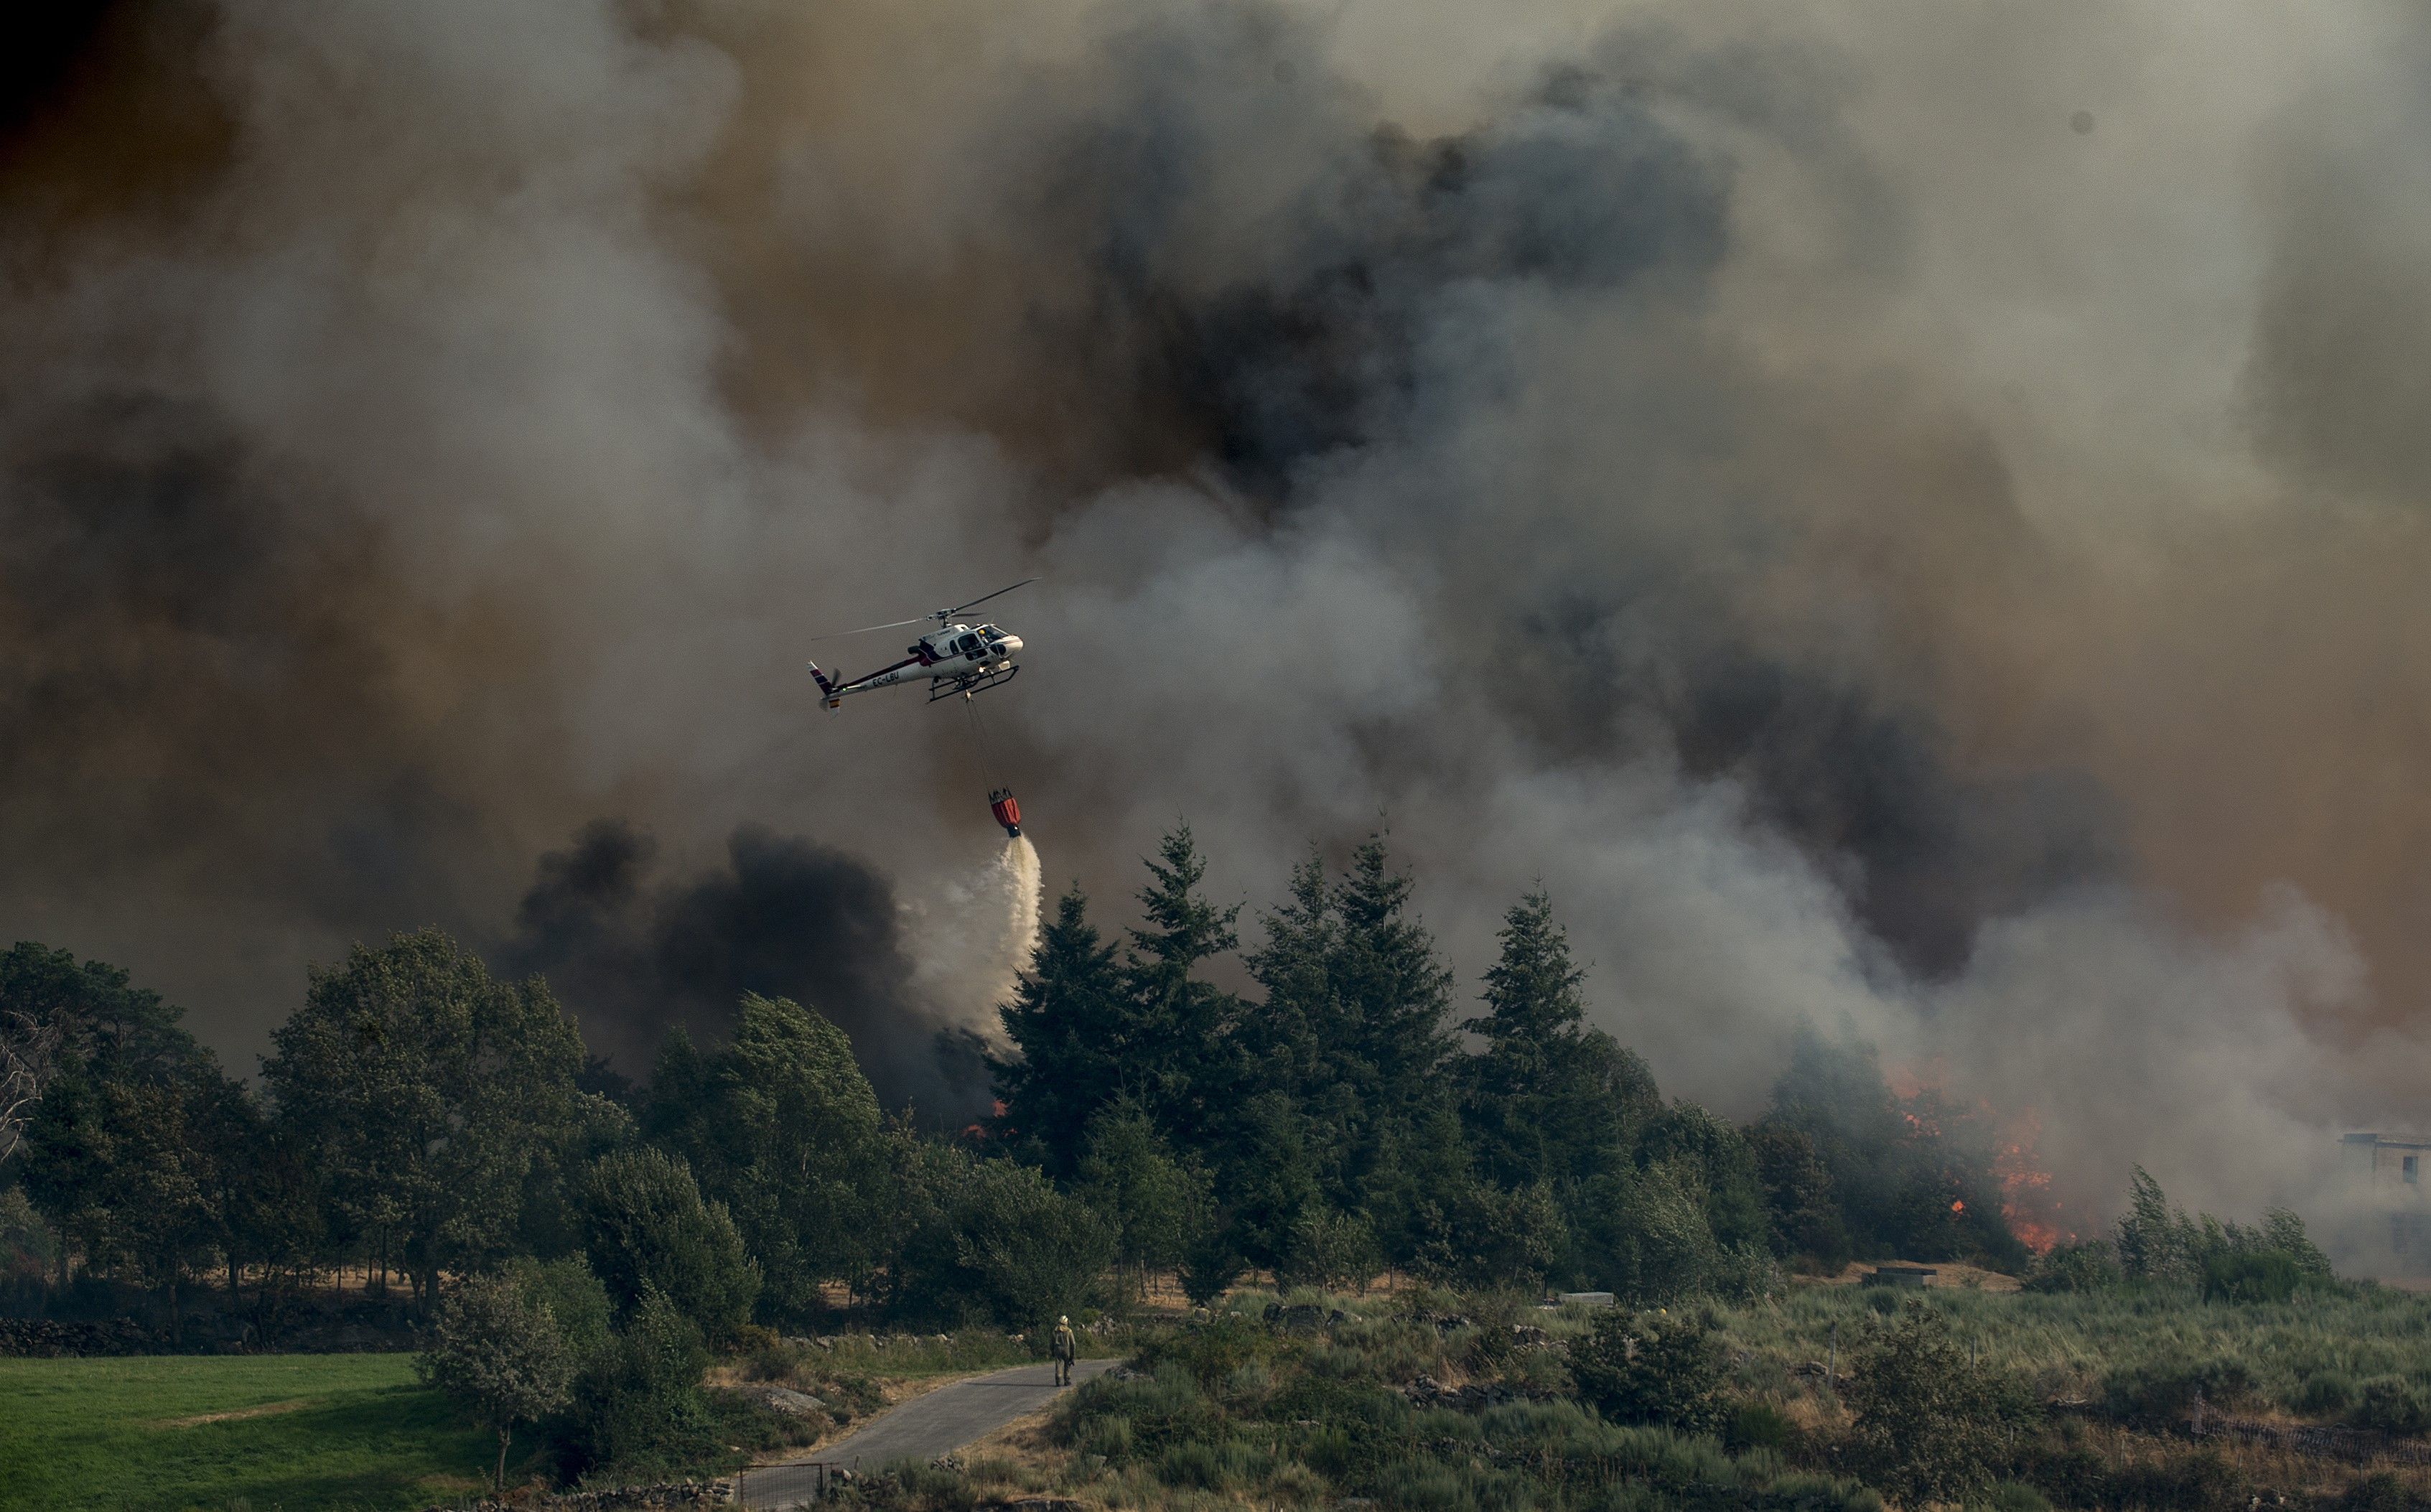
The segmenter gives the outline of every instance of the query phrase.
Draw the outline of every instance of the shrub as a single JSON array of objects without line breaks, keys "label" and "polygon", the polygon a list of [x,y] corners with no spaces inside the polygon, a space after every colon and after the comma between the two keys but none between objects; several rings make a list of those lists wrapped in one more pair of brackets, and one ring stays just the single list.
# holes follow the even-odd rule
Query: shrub
[{"label": "shrub", "polygon": [[2125,1276],[2113,1247],[2105,1240],[2096,1239],[2055,1246],[2039,1259],[2024,1285],[2027,1290],[2039,1293],[2087,1293],[2104,1290],[2121,1284]]},{"label": "shrub", "polygon": [[1753,1402],[1741,1404],[1731,1416],[1726,1439],[1732,1448],[1739,1450],[1755,1449],[1787,1452],[1798,1443],[1802,1434],[1797,1424],[1782,1410],[1769,1403]]},{"label": "shrub", "polygon": [[2198,1398],[2214,1407],[2228,1407],[2250,1399],[2254,1386],[2251,1370],[2243,1364],[2234,1359],[2216,1358],[2197,1362],[2136,1366],[2112,1372],[2104,1382],[2104,1406],[2111,1416],[2144,1426],[2166,1427],[2186,1420]]},{"label": "shrub", "polygon": [[1073,1432],[1070,1442],[1074,1451],[1081,1455],[1097,1455],[1110,1462],[1123,1462],[1132,1457],[1135,1440],[1130,1421],[1123,1417],[1090,1417],[1081,1421]]},{"label": "shrub", "polygon": [[1794,1473],[1775,1478],[1757,1501],[1759,1507],[1780,1508],[1784,1512],[1885,1512],[1880,1494],[1855,1481],[1807,1473]]},{"label": "shrub", "polygon": [[561,1436],[561,1457],[569,1475],[611,1473],[635,1477],[677,1469],[715,1451],[710,1418],[699,1386],[710,1358],[697,1327],[667,1299],[654,1291],[646,1294],[626,1329],[597,1352],[576,1384],[574,1414]]},{"label": "shrub", "polygon": [[1714,1319],[1702,1312],[1625,1314],[1614,1309],[1597,1315],[1586,1334],[1572,1340],[1568,1348],[1569,1369],[1579,1394],[1613,1421],[1658,1423],[1685,1432],[1715,1432],[1722,1425],[1724,1407],[1721,1396],[1722,1354]]},{"label": "shrub", "polygon": [[2218,1250],[2205,1255],[2202,1266],[2202,1286],[2205,1300],[2234,1303],[2286,1302],[2305,1278],[2295,1256],[2279,1250]]},{"label": "shrub", "polygon": [[605,1155],[590,1168],[584,1190],[585,1240],[593,1267],[622,1312],[630,1317],[647,1293],[656,1293],[678,1309],[713,1341],[730,1338],[748,1319],[761,1280],[725,1207],[704,1201],[685,1162],[647,1146]]},{"label": "shrub", "polygon": [[[1109,1458],[1155,1455],[1175,1445],[1211,1436],[1218,1428],[1221,1414],[1184,1369],[1167,1364],[1149,1381],[1099,1379],[1084,1387],[1076,1407],[1079,1433],[1093,1435]],[[1111,1431],[1096,1426],[1109,1420],[1124,1422],[1122,1453],[1117,1453]]]},{"label": "shrub", "polygon": [[808,1362],[806,1347],[798,1343],[771,1334],[763,1337],[751,1339],[744,1349],[743,1373],[746,1379],[764,1382],[784,1382],[794,1379]]},{"label": "shrub", "polygon": [[2052,1503],[2037,1487],[2014,1481],[2004,1481],[1993,1485],[1975,1505],[1988,1512],[2052,1512]]},{"label": "shrub", "polygon": [[1194,1439],[1176,1444],[1163,1454],[1157,1462],[1155,1472],[1159,1480],[1167,1486],[1194,1487],[1208,1490],[1227,1489],[1223,1469],[1216,1446],[1202,1440]]},{"label": "shrub", "polygon": [[2206,1512],[2212,1509],[2250,1506],[2252,1491],[2245,1474],[2217,1453],[2209,1451],[2141,1461],[2119,1468],[2107,1477],[2103,1505]]},{"label": "shrub", "polygon": [[2360,1479],[2328,1504],[2341,1512],[2417,1512],[2422,1504],[2410,1494],[2402,1481],[2393,1473],[2379,1471]]},{"label": "shrub", "polygon": [[1874,1326],[1854,1365],[1847,1399],[1854,1414],[1853,1440],[1868,1479],[1908,1504],[1962,1500],[1985,1490],[2008,1454],[2012,1434],[2031,1414],[2025,1397],[2011,1384],[1973,1365],[1950,1336],[1948,1321],[1937,1310],[1911,1300],[1893,1321]]},{"label": "shrub", "polygon": [[940,1466],[906,1460],[889,1466],[881,1473],[853,1488],[863,1504],[880,1508],[917,1509],[921,1512],[971,1512],[981,1504],[978,1489],[964,1473]]},{"label": "shrub", "polygon": [[2419,1387],[2397,1376],[2381,1376],[2364,1383],[2349,1420],[2356,1426],[2400,1436],[2419,1435],[2431,1425],[2431,1404]]},{"label": "shrub", "polygon": [[2356,1403],[2358,1393],[2354,1379],[2342,1370],[2327,1369],[2312,1372],[2305,1377],[2288,1404],[2297,1412],[2318,1417],[2336,1417],[2348,1413]]},{"label": "shrub", "polygon": [[1417,1512],[1476,1512],[1479,1504],[1473,1491],[1457,1471],[1432,1462],[1417,1460],[1394,1467],[1382,1489],[1386,1493],[1383,1500],[1392,1506]]},{"label": "shrub", "polygon": [[1248,1364],[1274,1358],[1282,1342],[1259,1322],[1237,1313],[1220,1313],[1192,1319],[1164,1335],[1151,1336],[1143,1343],[1137,1357],[1142,1367],[1154,1373],[1170,1365],[1183,1369],[1203,1387],[1213,1387]]}]

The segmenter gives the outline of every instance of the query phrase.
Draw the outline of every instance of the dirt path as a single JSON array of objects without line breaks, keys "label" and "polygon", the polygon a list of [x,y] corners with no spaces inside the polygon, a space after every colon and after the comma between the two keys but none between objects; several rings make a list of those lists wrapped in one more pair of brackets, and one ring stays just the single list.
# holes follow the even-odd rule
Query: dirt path
[{"label": "dirt path", "polygon": [[[928,1460],[951,1453],[1047,1404],[1063,1389],[1053,1386],[1053,1366],[1038,1364],[992,1372],[945,1386],[877,1416],[850,1435],[816,1452],[816,1461],[764,1467],[744,1472],[741,1505],[750,1508],[779,1509],[806,1505],[815,1498],[821,1481],[815,1464],[838,1465],[862,1472],[902,1459]],[[1112,1358],[1077,1361],[1074,1379],[1085,1380],[1121,1363]]]}]

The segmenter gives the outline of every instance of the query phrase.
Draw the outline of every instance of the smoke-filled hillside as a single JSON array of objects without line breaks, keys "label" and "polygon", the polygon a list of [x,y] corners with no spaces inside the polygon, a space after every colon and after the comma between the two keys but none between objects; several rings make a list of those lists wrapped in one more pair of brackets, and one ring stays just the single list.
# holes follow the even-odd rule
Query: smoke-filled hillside
[{"label": "smoke-filled hillside", "polygon": [[[1462,978],[1484,970],[1503,907],[1541,881],[1588,959],[1593,1013],[1675,1088],[1744,1116],[1779,1076],[1798,1028],[1860,1034],[1961,1102],[2035,1110],[2060,1185],[2113,1193],[2135,1159],[2195,1201],[2245,1210],[2299,1192],[2341,1129],[2416,1119],[2431,666],[2420,350],[2430,313],[2423,18],[2394,4],[2318,12],[2218,0],[1994,8],[1531,0],[1514,6],[573,0],[511,7],[185,0],[57,8],[10,48],[0,166],[0,931],[131,964],[241,1064],[346,941],[435,921],[556,981],[601,1050],[638,1071],[666,1021],[714,1029],[757,973],[820,1003],[898,1089],[928,1084],[938,1029],[988,1023],[1007,927],[985,789],[1016,782],[1048,873],[1114,905],[1177,815],[1207,841],[1217,895],[1268,903],[1312,836],[1338,861],[1382,819]],[[981,759],[958,713],[883,693],[821,712],[801,665],[813,635],[949,603],[1036,572],[1000,612],[1031,647]]]}]

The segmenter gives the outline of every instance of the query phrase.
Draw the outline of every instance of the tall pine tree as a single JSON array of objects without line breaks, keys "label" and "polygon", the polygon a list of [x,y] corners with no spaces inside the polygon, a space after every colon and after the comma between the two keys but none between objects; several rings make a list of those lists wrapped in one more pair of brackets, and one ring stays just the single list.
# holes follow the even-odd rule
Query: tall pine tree
[{"label": "tall pine tree", "polygon": [[1392,870],[1383,836],[1372,836],[1356,850],[1350,871],[1334,890],[1333,909],[1340,924],[1332,975],[1342,1013],[1341,1037],[1332,1049],[1342,1077],[1356,1084],[1371,1119],[1405,1127],[1423,1122],[1442,1099],[1444,1070],[1455,1050],[1448,1021],[1452,975],[1436,955],[1432,935],[1406,910],[1413,884],[1408,875]]},{"label": "tall pine tree", "polygon": [[1087,920],[1085,899],[1076,885],[1060,899],[1054,918],[1043,927],[1031,961],[1019,977],[1014,1000],[999,1009],[1003,1027],[1017,1053],[989,1060],[1001,1110],[996,1120],[998,1134],[1060,1178],[1071,1177],[1086,1149],[1091,1118],[1123,1095],[1135,1057],[1146,1053],[1115,950]]},{"label": "tall pine tree", "polygon": [[1586,1023],[1579,986],[1584,975],[1571,959],[1566,933],[1555,921],[1549,898],[1540,890],[1527,895],[1506,914],[1500,957],[1484,975],[1484,1013],[1462,1026],[1484,1040],[1484,1051],[1467,1064],[1464,1116],[1483,1175],[1510,1188],[1545,1181],[1563,1193],[1629,1157],[1636,1128],[1661,1107],[1651,1075],[1640,1058]]},{"label": "tall pine tree", "polygon": [[1359,1095],[1343,1064],[1351,1042],[1338,982],[1341,928],[1332,886],[1315,849],[1292,873],[1289,900],[1265,916],[1266,942],[1244,962],[1266,994],[1264,1002],[1244,1012],[1238,1040],[1245,1084],[1231,1114],[1225,1166],[1241,1168],[1237,1180],[1228,1180],[1246,1230],[1240,1240],[1244,1252],[1268,1264],[1271,1236],[1288,1232],[1321,1192],[1338,1204],[1348,1201],[1349,1133],[1365,1120]]},{"label": "tall pine tree", "polygon": [[1313,851],[1291,873],[1288,900],[1264,916],[1265,943],[1244,958],[1249,973],[1264,990],[1265,1001],[1243,1016],[1240,1042],[1259,1089],[1299,1101],[1315,1100],[1337,1073],[1332,1062],[1340,1035],[1341,1006],[1334,975],[1341,930],[1322,860]]},{"label": "tall pine tree", "polygon": [[1136,1075],[1132,1089],[1178,1150],[1200,1149],[1211,1140],[1242,1083],[1234,1033],[1242,1013],[1239,999],[1199,977],[1201,964],[1236,947],[1237,906],[1220,909],[1200,895],[1206,866],[1186,823],[1162,839],[1157,857],[1147,862],[1150,881],[1139,895],[1144,923],[1130,930],[1124,970],[1134,1024],[1128,1037]]}]

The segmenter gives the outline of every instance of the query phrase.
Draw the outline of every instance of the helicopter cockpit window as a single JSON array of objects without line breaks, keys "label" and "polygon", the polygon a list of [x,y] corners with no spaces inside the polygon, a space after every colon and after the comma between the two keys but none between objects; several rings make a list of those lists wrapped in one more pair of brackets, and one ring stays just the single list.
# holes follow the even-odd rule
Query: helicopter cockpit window
[{"label": "helicopter cockpit window", "polygon": [[978,635],[971,633],[964,633],[957,643],[957,648],[966,655],[976,653],[980,647],[980,641]]}]

